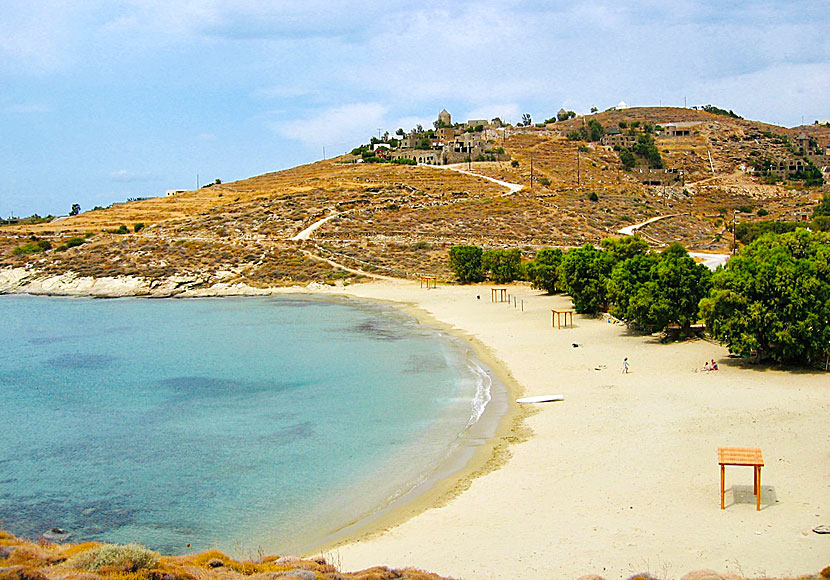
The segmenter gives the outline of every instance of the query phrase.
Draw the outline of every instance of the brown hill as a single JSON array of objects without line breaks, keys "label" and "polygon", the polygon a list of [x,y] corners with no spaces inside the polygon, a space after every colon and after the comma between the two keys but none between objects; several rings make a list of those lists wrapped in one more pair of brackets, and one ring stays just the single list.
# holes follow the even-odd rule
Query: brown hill
[{"label": "brown hill", "polygon": [[[801,219],[829,187],[807,188],[798,181],[779,181],[754,175],[748,168],[760,160],[789,161],[800,158],[793,143],[802,132],[823,148],[830,140],[830,128],[811,126],[788,129],[696,110],[672,108],[635,108],[581,117],[543,127],[512,127],[493,134],[514,162],[474,162],[469,167],[474,173],[526,186],[509,196],[505,187],[482,178],[440,168],[356,163],[348,156],[167,197],[120,204],[47,224],[7,226],[0,229],[0,267],[26,267],[47,274],[75,273],[85,276],[133,275],[151,279],[199,275],[205,281],[242,282],[252,286],[277,286],[357,276],[340,265],[362,272],[403,277],[429,273],[448,279],[447,248],[458,243],[473,243],[488,247],[519,247],[529,258],[541,246],[569,247],[598,241],[622,228],[659,216],[673,216],[643,227],[642,234],[657,247],[677,240],[690,249],[727,252],[732,238],[727,231],[737,210],[738,221],[766,219]],[[571,141],[567,134],[597,120],[605,129],[640,134],[648,124],[665,130],[654,139],[667,171],[649,169],[641,158],[632,171],[624,171],[618,151],[597,142]],[[50,242],[52,250],[24,255],[14,254],[33,237]],[[308,226],[335,213],[305,241],[290,239]],[[71,238],[90,234],[80,246],[58,249]],[[674,125],[679,135],[667,135]]]}]

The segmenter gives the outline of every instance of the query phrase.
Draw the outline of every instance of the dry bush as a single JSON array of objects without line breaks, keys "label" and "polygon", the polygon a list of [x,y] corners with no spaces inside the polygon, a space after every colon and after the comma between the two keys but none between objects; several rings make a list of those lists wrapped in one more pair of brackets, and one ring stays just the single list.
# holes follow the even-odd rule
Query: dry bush
[{"label": "dry bush", "polygon": [[[130,572],[153,568],[158,565],[160,558],[159,554],[139,544],[118,545],[114,544],[103,544],[83,552],[79,552],[68,559],[66,565],[95,572],[99,570]],[[122,580],[134,580],[126,578]]]}]

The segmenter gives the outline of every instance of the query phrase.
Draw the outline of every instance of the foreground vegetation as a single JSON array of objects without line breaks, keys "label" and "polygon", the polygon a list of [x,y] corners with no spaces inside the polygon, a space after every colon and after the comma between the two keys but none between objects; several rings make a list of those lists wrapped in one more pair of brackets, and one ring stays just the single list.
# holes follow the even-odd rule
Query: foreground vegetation
[{"label": "foreground vegetation", "polygon": [[[396,569],[379,566],[356,572],[342,572],[322,556],[305,559],[292,557],[260,556],[254,559],[235,559],[215,550],[185,556],[164,556],[137,544],[119,545],[90,542],[75,544],[63,544],[51,543],[43,539],[37,542],[20,539],[0,530],[0,580],[276,580],[280,578],[306,580],[451,580],[436,574],[412,568]],[[817,573],[798,576],[798,580],[830,580],[830,566]],[[688,573],[684,578],[722,578],[713,571]],[[646,573],[630,576],[629,580],[656,580],[652,575]],[[602,580],[601,576],[590,576],[597,580]]]},{"label": "foreground vegetation", "polygon": [[140,545],[118,545],[89,542],[77,544],[56,544],[44,540],[33,542],[19,539],[8,533],[0,531],[0,580],[273,580],[284,577],[305,580],[445,580],[442,576],[410,568],[396,569],[377,567],[353,573],[341,572],[321,556],[306,560],[293,557],[265,556],[250,560],[236,560],[216,550],[185,556],[163,556]]}]

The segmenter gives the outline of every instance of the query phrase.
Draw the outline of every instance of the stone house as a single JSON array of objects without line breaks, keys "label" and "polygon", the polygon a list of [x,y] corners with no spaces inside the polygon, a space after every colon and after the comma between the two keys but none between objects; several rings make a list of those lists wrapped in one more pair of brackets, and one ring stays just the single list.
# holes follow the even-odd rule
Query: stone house
[{"label": "stone house", "polygon": [[436,137],[438,141],[442,144],[446,144],[451,142],[455,139],[456,133],[455,129],[451,128],[440,128],[435,131]]},{"label": "stone house", "polygon": [[447,163],[447,156],[445,151],[432,149],[425,150],[417,149],[398,149],[390,153],[391,159],[400,159],[400,158],[413,160],[417,163],[435,165],[442,165]]},{"label": "stone house", "polygon": [[637,140],[636,136],[624,134],[616,127],[611,127],[600,140],[601,145],[612,147],[618,146],[624,148],[631,148],[636,144]]},{"label": "stone house", "polygon": [[663,137],[689,137],[699,124],[698,122],[679,122],[677,123],[672,123],[662,124],[663,129],[662,134]]},{"label": "stone house", "polygon": [[770,172],[782,178],[786,178],[795,173],[806,170],[808,166],[804,160],[800,159],[790,159],[792,160],[779,161],[771,165]]},{"label": "stone house", "polygon": [[466,128],[474,128],[477,126],[487,127],[491,124],[486,120],[474,119],[472,120],[468,120],[465,125]]},{"label": "stone house", "polygon": [[452,125],[452,120],[451,115],[445,108],[438,114],[438,120],[440,124],[451,127]]}]

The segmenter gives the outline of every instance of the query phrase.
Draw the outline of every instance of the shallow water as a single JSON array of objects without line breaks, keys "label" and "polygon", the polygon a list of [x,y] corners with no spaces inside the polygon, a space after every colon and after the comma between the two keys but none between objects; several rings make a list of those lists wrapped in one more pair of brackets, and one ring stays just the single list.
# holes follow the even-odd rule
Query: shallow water
[{"label": "shallow water", "polygon": [[0,394],[0,527],[33,538],[56,526],[71,531],[71,541],[94,540],[143,543],[162,552],[182,553],[216,547],[244,557],[258,550],[286,553],[317,542],[343,526],[368,515],[405,492],[451,454],[488,399],[488,380],[464,345],[395,311],[376,306],[299,297],[179,300],[93,300],[0,296]]}]

